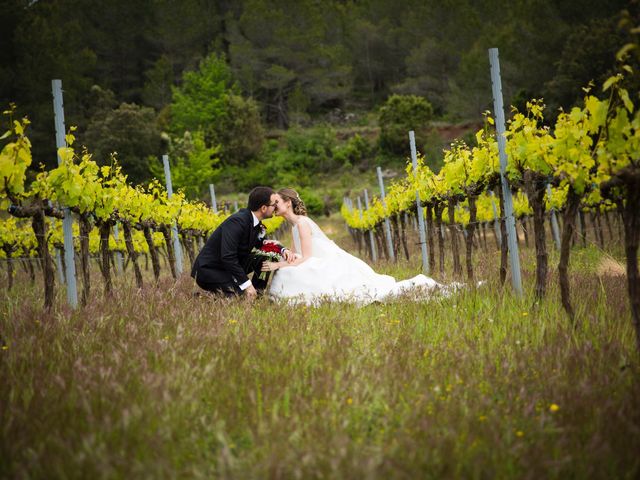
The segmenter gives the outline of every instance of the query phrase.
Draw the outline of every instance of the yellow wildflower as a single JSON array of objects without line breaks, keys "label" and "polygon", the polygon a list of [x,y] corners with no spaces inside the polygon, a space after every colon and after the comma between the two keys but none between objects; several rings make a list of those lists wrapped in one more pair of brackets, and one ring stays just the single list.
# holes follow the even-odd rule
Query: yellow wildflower
[{"label": "yellow wildflower", "polygon": [[523,432],[519,430],[519,431],[516,432],[516,436],[519,437],[523,437],[524,435],[524,433]]},{"label": "yellow wildflower", "polygon": [[349,398],[347,398],[346,402],[349,406],[350,405],[353,403],[353,400],[350,396]]},{"label": "yellow wildflower", "polygon": [[550,405],[549,410],[549,411],[553,413],[558,411],[561,408],[556,404],[554,403]]}]

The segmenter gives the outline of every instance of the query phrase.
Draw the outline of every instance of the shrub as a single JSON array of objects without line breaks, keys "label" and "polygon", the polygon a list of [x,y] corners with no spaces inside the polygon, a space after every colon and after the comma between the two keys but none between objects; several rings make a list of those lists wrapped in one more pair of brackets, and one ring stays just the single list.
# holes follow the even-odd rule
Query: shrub
[{"label": "shrub", "polygon": [[321,216],[324,212],[324,202],[318,193],[310,189],[306,188],[298,188],[298,192],[300,196],[306,205],[307,211],[310,216]]},{"label": "shrub", "polygon": [[254,100],[230,93],[225,98],[224,103],[225,111],[213,128],[215,141],[222,146],[222,156],[225,163],[240,165],[245,164],[248,160],[256,157],[262,148],[264,140],[264,131],[261,120],[258,106]]},{"label": "shrub", "polygon": [[364,159],[369,157],[372,153],[372,147],[367,140],[358,134],[356,134],[348,140],[346,144],[336,147],[333,152],[334,162],[343,166],[349,167],[359,163]]},{"label": "shrub", "polygon": [[252,99],[244,98],[238,94],[238,90],[225,57],[212,54],[201,62],[198,70],[184,73],[181,86],[173,88],[173,99],[170,111],[170,128],[174,135],[180,136],[186,131],[202,130],[205,134],[207,146],[220,145],[222,160],[226,165],[244,165],[249,160],[256,157],[262,148],[264,132],[257,103]]},{"label": "shrub", "polygon": [[149,158],[157,159],[164,149],[160,131],[157,126],[155,112],[152,108],[145,107],[134,104],[122,103],[118,108],[94,115],[91,120],[85,134],[85,141],[97,162],[102,165],[109,164],[111,152],[117,152],[119,162],[131,183],[138,183],[148,180],[151,176]]},{"label": "shrub", "polygon": [[421,132],[426,130],[433,116],[433,109],[431,105],[425,98],[413,95],[391,95],[380,109],[379,114],[380,135],[379,142],[382,149],[394,154],[406,155],[409,151],[408,133],[411,129],[416,132],[416,143],[421,146],[424,142]]}]

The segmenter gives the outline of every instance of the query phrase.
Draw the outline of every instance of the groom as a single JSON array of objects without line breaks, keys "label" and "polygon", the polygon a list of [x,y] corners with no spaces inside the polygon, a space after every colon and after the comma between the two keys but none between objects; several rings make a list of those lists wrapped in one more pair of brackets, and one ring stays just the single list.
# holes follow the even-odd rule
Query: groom
[{"label": "groom", "polygon": [[[242,209],[225,219],[210,236],[194,262],[191,274],[200,288],[227,296],[243,295],[252,300],[267,287],[268,275],[264,280],[258,279],[264,259],[251,253],[252,248],[260,248],[264,242],[265,228],[261,221],[273,216],[277,203],[277,196],[272,188],[258,186],[249,193],[248,208]],[[290,262],[295,259],[291,251],[282,247],[281,255]],[[252,279],[247,278],[249,272],[254,272]]]}]

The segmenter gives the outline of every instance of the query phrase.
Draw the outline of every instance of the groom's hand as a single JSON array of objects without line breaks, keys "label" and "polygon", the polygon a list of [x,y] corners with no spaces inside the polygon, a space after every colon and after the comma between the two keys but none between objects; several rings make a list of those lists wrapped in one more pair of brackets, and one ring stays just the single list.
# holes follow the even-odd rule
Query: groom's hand
[{"label": "groom's hand", "polygon": [[287,249],[285,249],[282,254],[282,255],[286,261],[290,264],[294,262],[296,257],[295,256],[295,255],[291,250]]},{"label": "groom's hand", "polygon": [[244,297],[245,297],[247,301],[252,301],[256,299],[257,297],[257,291],[253,285],[250,285],[244,292]]}]

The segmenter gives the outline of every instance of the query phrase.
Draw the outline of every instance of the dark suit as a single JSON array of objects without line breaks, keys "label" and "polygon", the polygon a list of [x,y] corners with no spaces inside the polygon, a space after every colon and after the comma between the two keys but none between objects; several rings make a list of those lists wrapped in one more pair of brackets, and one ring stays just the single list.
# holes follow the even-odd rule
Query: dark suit
[{"label": "dark suit", "polygon": [[269,275],[263,281],[258,278],[263,261],[261,257],[251,254],[251,250],[262,246],[264,240],[259,237],[262,226],[260,222],[257,227],[253,227],[254,217],[249,209],[241,209],[223,221],[210,236],[194,262],[191,274],[195,279],[197,284],[203,289],[228,295],[234,295],[242,293],[240,286],[248,280],[248,273],[253,272],[252,283],[257,290],[265,290]]}]

